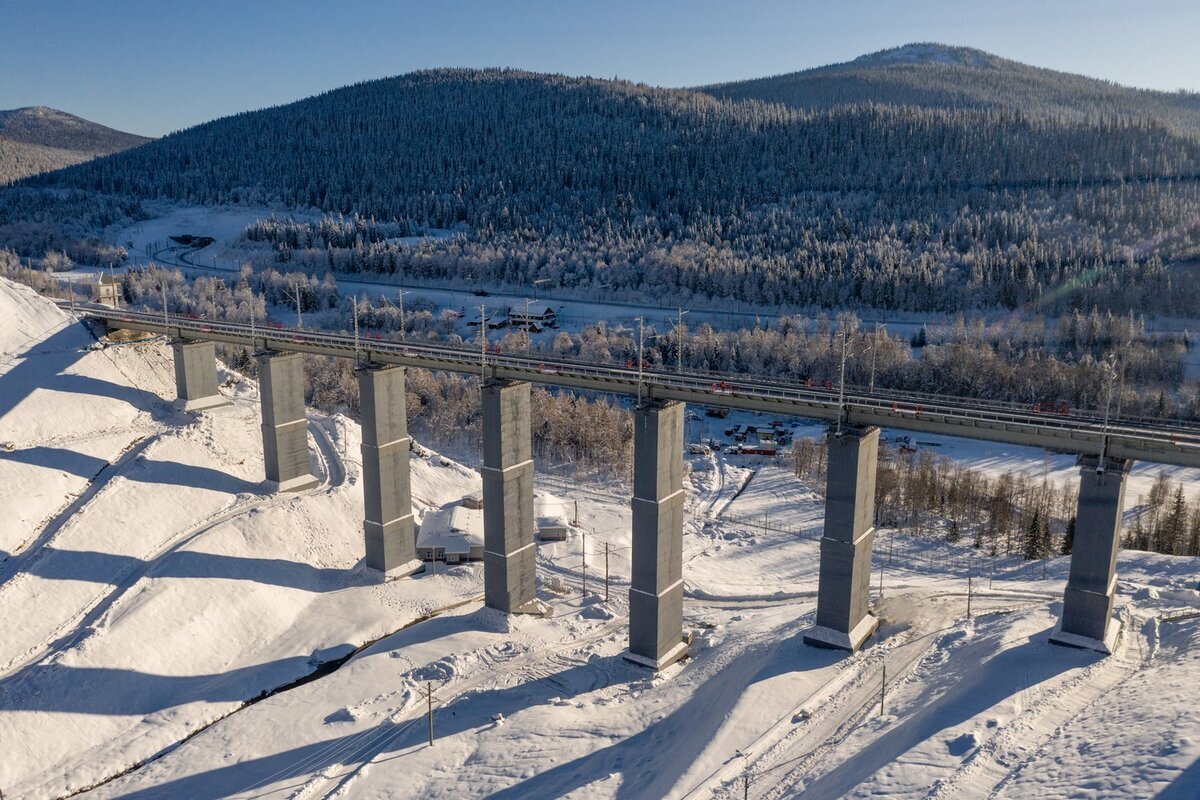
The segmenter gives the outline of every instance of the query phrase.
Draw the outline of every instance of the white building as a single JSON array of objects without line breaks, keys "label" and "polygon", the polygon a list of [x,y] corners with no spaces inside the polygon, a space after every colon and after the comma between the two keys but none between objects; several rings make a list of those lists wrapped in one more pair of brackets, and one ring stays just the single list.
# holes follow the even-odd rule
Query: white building
[{"label": "white building", "polygon": [[469,508],[460,501],[455,501],[425,515],[419,530],[417,540],[417,557],[424,561],[441,560],[454,565],[463,561],[482,560],[484,543],[483,530],[483,513],[481,508]]},{"label": "white building", "polygon": [[[484,533],[482,492],[475,492],[433,511],[426,513],[418,531],[416,549],[418,558],[424,561],[439,560],[451,564],[483,559]],[[573,513],[571,504],[555,495],[543,492],[534,492],[535,533],[541,541],[562,541],[567,539],[572,527]]]},{"label": "white building", "polygon": [[571,531],[574,515],[568,502],[552,494],[543,492],[534,492],[534,505],[535,521],[538,537],[544,541],[562,541],[567,539]]}]

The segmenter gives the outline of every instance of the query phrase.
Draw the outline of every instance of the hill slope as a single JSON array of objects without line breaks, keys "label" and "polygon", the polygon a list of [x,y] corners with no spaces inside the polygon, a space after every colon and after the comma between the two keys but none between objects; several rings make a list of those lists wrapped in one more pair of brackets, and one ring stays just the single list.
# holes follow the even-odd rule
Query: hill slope
[{"label": "hill slope", "polygon": [[[439,279],[547,284],[572,291],[660,297],[667,304],[699,297],[766,305],[864,306],[942,311],[1051,302],[1051,309],[1094,306],[1184,312],[1200,299],[1173,291],[1156,256],[1188,257],[1200,250],[1200,138],[1179,134],[1162,122],[1132,113],[1093,121],[1042,117],[1010,109],[856,105],[809,111],[758,102],[724,102],[704,93],[507,70],[438,70],[353,85],[291,104],[216,120],[126,152],[28,180],[29,185],[203,204],[279,205],[400,220],[411,226],[459,229],[466,234],[412,254],[371,242],[376,268]],[[312,246],[313,235],[303,234],[293,242],[279,242],[279,261]],[[11,218],[0,196],[0,227]],[[11,219],[35,201],[22,197]],[[355,255],[350,270],[363,269],[364,259]]]},{"label": "hill slope", "polygon": [[1172,93],[1129,88],[1108,81],[1031,66],[969,48],[927,43],[907,45],[862,56],[849,62],[763,78],[700,87],[700,91],[728,101],[757,100],[810,110],[823,110],[846,104],[910,105],[931,108],[977,108],[1017,110],[1037,117],[1089,121],[1118,118],[1154,120],[1182,134],[1200,135],[1200,94],[1184,92]]},{"label": "hill slope", "polygon": [[0,185],[33,175],[65,167],[100,156],[136,147],[152,139],[115,130],[61,111],[44,107],[27,107],[13,110],[0,110]]}]

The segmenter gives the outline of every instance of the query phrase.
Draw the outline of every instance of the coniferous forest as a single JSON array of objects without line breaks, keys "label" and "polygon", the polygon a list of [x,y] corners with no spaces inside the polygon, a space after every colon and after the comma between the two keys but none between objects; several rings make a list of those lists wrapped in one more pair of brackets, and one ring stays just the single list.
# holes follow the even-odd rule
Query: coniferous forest
[{"label": "coniferous forest", "polygon": [[[1024,101],[1006,85],[1028,78],[1005,65],[923,64],[917,77],[934,87],[957,75],[964,86],[991,85],[988,102],[961,102],[944,94],[900,95],[913,103],[817,102],[812,109],[745,96],[723,99],[704,92],[508,70],[438,70],[357,84],[288,105],[229,116],[163,138],[145,146],[31,179],[0,195],[0,229],[17,241],[40,207],[58,205],[49,227],[69,225],[61,188],[82,190],[115,206],[159,198],[201,204],[272,204],[285,209],[318,210],[352,220],[352,227],[386,226],[391,231],[449,229],[459,234],[407,248],[365,235],[342,247],[340,268],[388,274],[515,284],[539,280],[580,295],[659,298],[669,302],[736,302],[764,307],[846,307],[931,311],[1031,308],[1052,314],[1076,308],[1189,315],[1197,306],[1196,282],[1187,277],[1200,246],[1200,136],[1188,109],[1130,89],[1087,96],[1078,76],[1061,76],[1059,93],[1079,100],[1061,108]],[[321,260],[331,259],[319,231],[295,232]],[[308,255],[282,241],[280,262]]]}]

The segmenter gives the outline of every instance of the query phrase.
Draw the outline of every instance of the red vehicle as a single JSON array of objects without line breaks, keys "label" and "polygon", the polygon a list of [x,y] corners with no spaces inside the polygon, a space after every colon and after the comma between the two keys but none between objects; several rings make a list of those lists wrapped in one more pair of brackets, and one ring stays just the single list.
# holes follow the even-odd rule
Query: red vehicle
[{"label": "red vehicle", "polygon": [[1061,415],[1062,416],[1069,416],[1070,412],[1070,408],[1068,404],[1064,403],[1042,402],[1038,402],[1033,405],[1032,410],[1036,413]]},{"label": "red vehicle", "polygon": [[382,340],[382,334],[375,332],[368,332],[363,334],[364,338],[375,340]]},{"label": "red vehicle", "polygon": [[200,316],[198,313],[189,311],[184,314],[184,318],[191,320],[199,320]]},{"label": "red vehicle", "polygon": [[[637,369],[637,359],[628,359],[625,363],[625,367],[628,369]],[[641,364],[641,369],[648,369],[650,365],[643,360]]]},{"label": "red vehicle", "polygon": [[283,329],[284,325],[277,321],[266,321],[266,327],[273,329]]},{"label": "red vehicle", "polygon": [[207,333],[212,332],[212,327],[208,325],[202,325],[199,327],[199,331]]},{"label": "red vehicle", "polygon": [[822,382],[822,387],[827,390],[832,390],[834,387],[833,383],[831,379],[827,379]]},{"label": "red vehicle", "polygon": [[734,391],[734,387],[728,384],[724,381],[720,381],[712,384],[710,388],[712,392],[719,394],[732,394]]},{"label": "red vehicle", "polygon": [[545,374],[559,374],[559,370],[557,367],[549,366],[543,363],[540,363],[537,368],[537,372]]}]

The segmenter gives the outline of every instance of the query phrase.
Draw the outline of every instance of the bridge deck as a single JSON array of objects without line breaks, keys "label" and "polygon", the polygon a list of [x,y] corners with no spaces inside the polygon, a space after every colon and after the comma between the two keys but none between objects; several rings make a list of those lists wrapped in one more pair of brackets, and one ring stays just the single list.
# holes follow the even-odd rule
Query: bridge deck
[{"label": "bridge deck", "polygon": [[[1015,404],[893,391],[864,392],[849,386],[841,405],[836,391],[750,376],[644,370],[640,380],[645,395],[660,399],[834,421],[842,414],[850,425],[872,425],[1043,448],[1070,453],[1091,454],[1185,466],[1200,467],[1200,426],[1177,421],[1121,418],[1106,423],[1093,413],[1083,412],[1071,416],[1038,413]],[[397,342],[361,337],[356,348],[353,336],[287,328],[261,327],[124,310],[89,304],[76,306],[89,315],[105,321],[111,327],[165,334],[183,339],[215,341],[286,352],[298,352],[494,377],[556,386],[637,396],[639,384],[638,370],[614,365],[490,352],[483,356],[479,349],[424,342]]]}]

